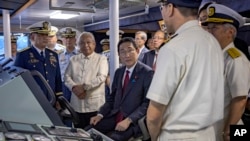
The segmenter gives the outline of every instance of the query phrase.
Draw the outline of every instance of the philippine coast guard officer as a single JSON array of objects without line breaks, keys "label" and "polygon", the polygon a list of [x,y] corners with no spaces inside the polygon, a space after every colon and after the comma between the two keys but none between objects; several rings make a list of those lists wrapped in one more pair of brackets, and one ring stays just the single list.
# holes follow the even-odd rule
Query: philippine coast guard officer
[{"label": "philippine coast guard officer", "polygon": [[[124,34],[124,31],[120,30],[119,31],[119,41],[121,39],[123,34]],[[106,33],[107,37],[108,36],[110,35],[110,31],[108,30]]]},{"label": "philippine coast guard officer", "polygon": [[64,98],[65,97],[69,102],[71,98],[71,92],[65,85],[64,81],[64,77],[65,71],[69,63],[71,57],[74,55],[78,54],[79,50],[78,52],[75,45],[77,44],[76,43],[77,36],[79,32],[77,29],[70,27],[66,27],[59,30],[61,37],[63,40],[63,42],[66,47],[63,52],[59,56],[59,61],[61,73],[61,78],[63,82],[62,86]]},{"label": "philippine coast guard officer", "polygon": [[110,54],[110,46],[109,48],[110,44],[109,39],[102,39],[100,42],[100,43],[102,46],[102,55],[106,56],[109,62]]},{"label": "philippine coast guard officer", "polygon": [[17,37],[13,35],[11,35],[11,53],[13,61],[14,61],[16,56],[17,50]]},{"label": "philippine coast guard officer", "polygon": [[[121,40],[122,36],[124,33],[124,31],[120,30],[119,31],[119,40]],[[119,66],[123,66],[123,62],[122,64],[120,57],[119,59]],[[109,29],[106,33],[107,37],[108,36],[110,35],[110,31]],[[109,59],[109,58],[108,57],[108,59]]]},{"label": "philippine coast guard officer", "polygon": [[202,24],[206,26],[208,30],[219,42],[223,52],[224,58],[224,74],[225,78],[224,88],[225,92],[224,95],[225,99],[224,104],[224,120],[218,124],[218,130],[217,141],[222,141],[224,136],[224,141],[229,141],[230,125],[242,124],[241,117],[244,111],[246,103],[247,97],[250,87],[250,65],[248,60],[244,54],[240,50],[236,48],[234,44],[234,40],[236,36],[238,28],[244,25],[244,20],[242,16],[233,10],[223,5],[219,4],[212,4],[207,7],[208,19]]},{"label": "philippine coast guard officer", "polygon": [[[106,56],[108,60],[109,68],[110,70],[110,44],[109,39],[102,39],[100,42],[101,46],[102,44],[102,48],[103,52],[102,50],[102,55]],[[105,83],[105,95],[107,101],[108,96],[109,98],[110,92],[110,75],[109,72],[106,80]]]},{"label": "philippine coast guard officer", "polygon": [[[63,95],[62,94],[62,84],[60,70],[58,56],[56,52],[52,51],[46,47],[48,43],[48,34],[50,33],[51,27],[51,23],[46,21],[40,21],[26,28],[30,31],[30,35],[31,47],[18,53],[16,57],[16,59],[14,65],[31,71],[35,70],[41,73],[44,78],[45,78],[52,89],[56,95],[57,96]],[[41,88],[48,100],[50,97],[47,90],[42,82],[37,76],[34,77],[36,81]]]},{"label": "philippine coast guard officer", "polygon": [[49,33],[49,39],[47,47],[48,48],[58,53],[59,54],[63,52],[64,52],[65,48],[66,47],[62,45],[57,43],[57,37],[56,35],[58,31],[58,28],[54,26],[51,26],[51,31]]}]

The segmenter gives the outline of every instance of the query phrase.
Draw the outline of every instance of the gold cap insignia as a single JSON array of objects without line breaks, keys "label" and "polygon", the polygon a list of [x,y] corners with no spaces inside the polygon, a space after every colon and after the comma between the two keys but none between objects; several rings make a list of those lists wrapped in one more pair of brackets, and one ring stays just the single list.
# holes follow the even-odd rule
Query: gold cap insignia
[{"label": "gold cap insignia", "polygon": [[71,34],[72,30],[71,28],[66,28],[66,33]]},{"label": "gold cap insignia", "polygon": [[46,22],[41,23],[43,24],[43,29],[48,30],[49,30],[49,24],[50,23]]},{"label": "gold cap insignia", "polygon": [[209,7],[208,16],[210,17],[214,15],[215,13],[215,7]]},{"label": "gold cap insignia", "polygon": [[75,31],[71,28],[66,28],[65,31],[64,30],[61,34],[61,37],[64,37],[62,38],[67,37],[65,38],[70,37],[75,37],[76,35],[76,31]]},{"label": "gold cap insignia", "polygon": [[16,43],[17,41],[17,37],[13,35],[11,35],[11,43]]}]

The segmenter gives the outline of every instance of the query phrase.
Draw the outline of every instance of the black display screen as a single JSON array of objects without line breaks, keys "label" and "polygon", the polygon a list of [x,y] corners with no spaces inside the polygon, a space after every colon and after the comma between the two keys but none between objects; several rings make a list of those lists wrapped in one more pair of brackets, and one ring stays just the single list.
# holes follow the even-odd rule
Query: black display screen
[{"label": "black display screen", "polygon": [[36,131],[32,125],[19,123],[9,123],[9,124],[11,128],[11,129],[18,130],[26,131],[35,132]]},{"label": "black display screen", "polygon": [[12,131],[23,132],[27,133],[25,132],[32,133],[42,133],[41,131],[36,125],[32,124],[23,123],[11,122],[5,122],[6,127],[8,131]]}]

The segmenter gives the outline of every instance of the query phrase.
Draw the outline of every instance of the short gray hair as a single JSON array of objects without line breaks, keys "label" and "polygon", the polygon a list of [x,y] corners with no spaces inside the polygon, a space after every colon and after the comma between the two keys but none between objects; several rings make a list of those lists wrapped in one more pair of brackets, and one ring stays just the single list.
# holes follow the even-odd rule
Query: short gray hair
[{"label": "short gray hair", "polygon": [[89,32],[85,32],[85,31],[81,33],[77,39],[77,45],[78,45],[80,41],[82,36],[84,36],[91,37],[91,38],[96,44],[95,38],[93,34],[94,33]]},{"label": "short gray hair", "polygon": [[135,35],[140,34],[141,34],[143,39],[146,41],[147,40],[147,36],[146,32],[142,31],[137,31],[135,34]]},{"label": "short gray hair", "polygon": [[235,30],[233,31],[235,31],[233,35],[233,39],[235,39],[237,35],[237,30],[235,26],[229,23],[224,23],[226,24],[223,24],[226,29],[231,28]]}]

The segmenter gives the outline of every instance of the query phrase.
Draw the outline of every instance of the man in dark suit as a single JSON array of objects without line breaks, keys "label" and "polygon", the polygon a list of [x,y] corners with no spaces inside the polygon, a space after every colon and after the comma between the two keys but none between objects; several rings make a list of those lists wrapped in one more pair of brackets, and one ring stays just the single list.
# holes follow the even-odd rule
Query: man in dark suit
[{"label": "man in dark suit", "polygon": [[148,52],[145,53],[143,58],[142,61],[142,62],[150,67],[154,70],[155,70],[156,66],[156,64],[158,52],[161,46],[164,45],[166,39],[166,35],[165,34],[162,30],[158,30],[154,35],[152,39],[153,39],[153,42],[154,50],[152,50]]},{"label": "man in dark suit", "polygon": [[145,44],[147,40],[147,33],[143,31],[137,31],[135,34],[135,42],[137,46],[139,52],[137,53],[139,54],[138,59],[140,61],[142,61],[144,54],[149,51],[146,47]]},{"label": "man in dark suit", "polygon": [[[59,63],[57,53],[46,48],[46,46],[48,43],[48,35],[50,31],[50,27],[51,25],[50,23],[45,21],[41,21],[32,25],[27,28],[30,32],[30,35],[31,47],[26,49],[22,51],[17,54],[16,59],[14,65],[31,71],[35,70],[41,73],[44,78],[45,78],[52,89],[56,95],[57,96],[62,95],[62,85],[60,73]],[[35,76],[34,78],[43,91],[48,100],[50,98],[47,90],[42,82],[39,78]]]},{"label": "man in dark suit", "polygon": [[134,41],[132,38],[127,37],[120,40],[118,44],[118,53],[124,65],[116,70],[112,86],[112,92],[110,97],[102,107],[101,107],[97,116],[91,118],[90,124],[94,125],[94,128],[100,131],[105,134],[110,133],[108,134],[113,140],[126,141],[133,136],[137,136],[140,132],[138,124],[138,120],[145,116],[146,112],[149,102],[146,98],[146,94],[150,85],[153,75],[153,71],[149,67],[138,61],[138,50]]}]

